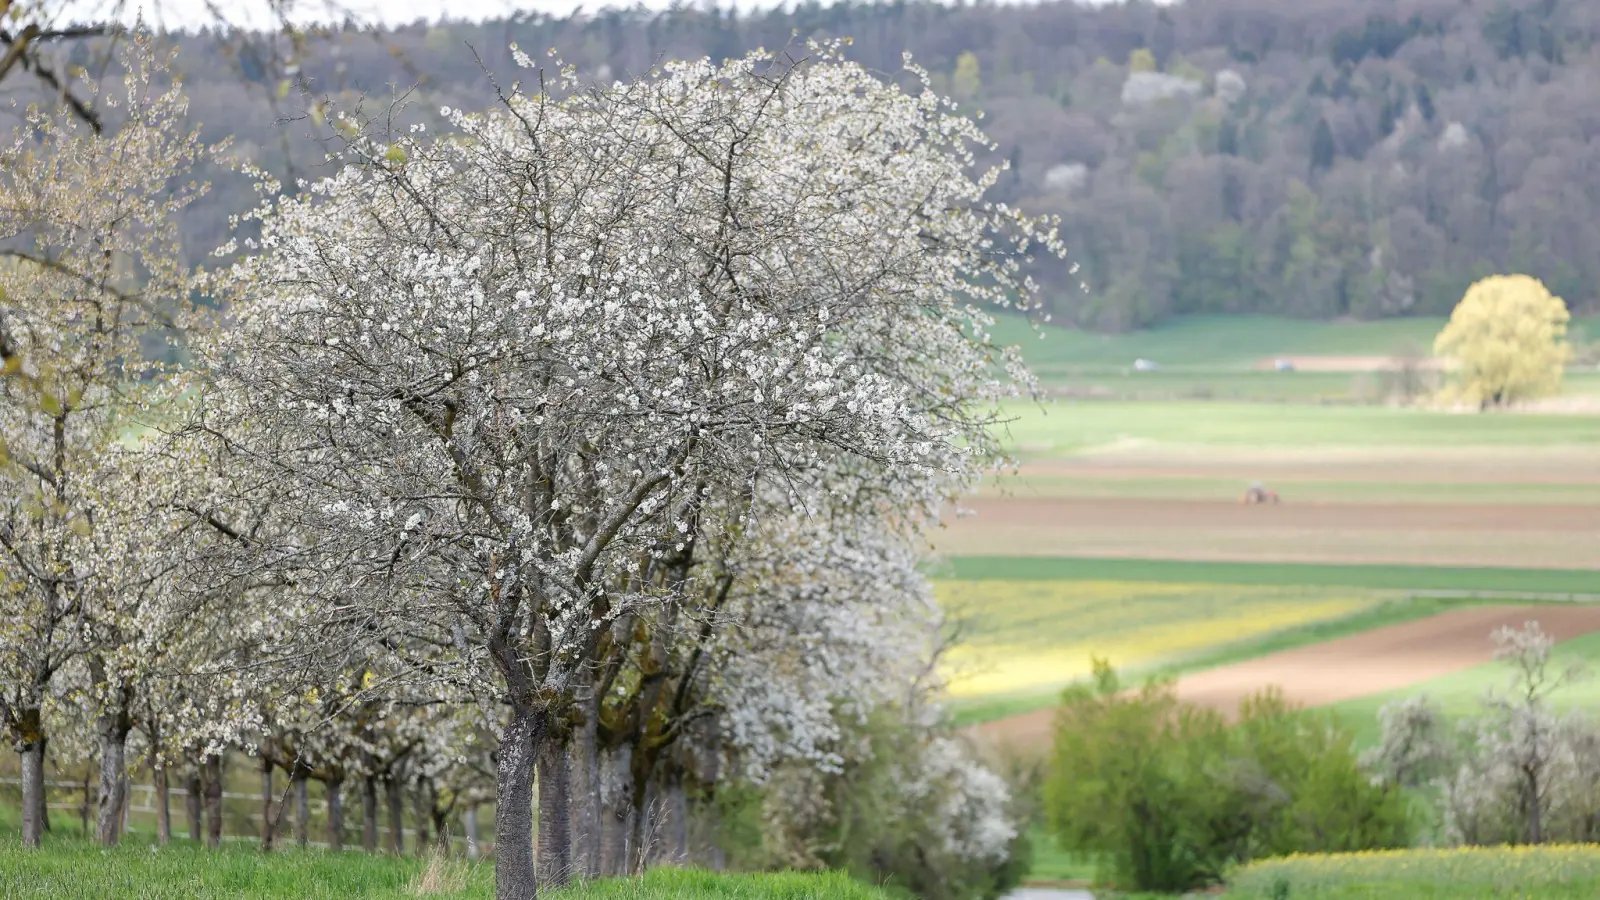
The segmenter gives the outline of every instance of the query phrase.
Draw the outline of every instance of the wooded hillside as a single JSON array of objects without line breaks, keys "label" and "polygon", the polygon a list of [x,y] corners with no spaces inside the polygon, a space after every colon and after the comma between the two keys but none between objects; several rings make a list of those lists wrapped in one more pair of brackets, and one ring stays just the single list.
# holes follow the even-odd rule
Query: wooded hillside
[{"label": "wooded hillside", "polygon": [[[945,6],[918,2],[808,6],[793,12],[624,11],[467,24],[415,24],[372,36],[351,30],[300,39],[184,36],[194,115],[210,135],[237,134],[240,150],[277,171],[291,152],[306,176],[320,154],[303,124],[274,124],[326,94],[345,106],[365,91],[371,104],[423,79],[412,99],[429,116],[445,105],[479,108],[493,97],[479,64],[510,78],[509,42],[532,50],[554,48],[588,77],[609,80],[671,58],[734,55],[754,46],[791,47],[809,35],[850,36],[853,56],[887,73],[897,70],[903,50],[932,71],[937,87],[966,100],[999,145],[991,160],[1012,163],[997,194],[1029,211],[1059,213],[1079,272],[1047,271],[1056,315],[1095,329],[1124,331],[1179,313],[1251,311],[1314,317],[1373,317],[1446,312],[1473,280],[1495,270],[1534,273],[1576,309],[1594,308],[1600,289],[1600,3],[1575,0],[1192,0],[1167,7],[1139,1],[1092,8],[1073,4]],[[186,225],[191,250],[201,251],[222,233],[226,214],[249,205],[243,182],[223,182]]]}]

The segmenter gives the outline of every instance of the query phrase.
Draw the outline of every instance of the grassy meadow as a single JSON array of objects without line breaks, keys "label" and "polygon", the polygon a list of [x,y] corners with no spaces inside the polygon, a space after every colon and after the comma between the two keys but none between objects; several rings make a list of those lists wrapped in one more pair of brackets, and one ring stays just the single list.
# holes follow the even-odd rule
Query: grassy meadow
[{"label": "grassy meadow", "polygon": [[[422,896],[450,900],[486,900],[493,896],[493,865],[438,858],[423,859],[365,854],[288,850],[267,855],[246,847],[209,851],[181,842],[157,852],[134,840],[110,851],[79,841],[55,840],[39,851],[24,851],[11,839],[0,843],[0,900],[102,900],[107,897],[134,900],[397,900]],[[641,878],[607,880],[540,894],[561,900],[887,900],[892,895],[837,873],[720,874],[667,868],[652,870]]]}]

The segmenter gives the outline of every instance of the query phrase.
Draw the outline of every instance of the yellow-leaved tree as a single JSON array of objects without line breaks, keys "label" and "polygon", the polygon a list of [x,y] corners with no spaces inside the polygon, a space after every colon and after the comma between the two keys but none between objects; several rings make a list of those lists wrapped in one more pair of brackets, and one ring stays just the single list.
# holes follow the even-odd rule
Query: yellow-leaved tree
[{"label": "yellow-leaved tree", "polygon": [[1456,392],[1460,400],[1486,408],[1549,395],[1557,391],[1572,350],[1565,338],[1570,315],[1563,300],[1553,295],[1540,280],[1526,275],[1490,276],[1472,284],[1452,314],[1451,319],[1435,340],[1434,353],[1455,362]]}]

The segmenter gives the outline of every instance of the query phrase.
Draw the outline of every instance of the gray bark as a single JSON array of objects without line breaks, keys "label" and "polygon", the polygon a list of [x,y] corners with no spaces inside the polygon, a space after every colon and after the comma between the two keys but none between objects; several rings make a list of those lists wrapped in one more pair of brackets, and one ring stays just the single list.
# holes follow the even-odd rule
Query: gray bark
[{"label": "gray bark", "polygon": [[153,799],[157,817],[158,845],[166,846],[171,840],[171,821],[169,775],[166,766],[158,761],[153,767],[154,795]]},{"label": "gray bark", "polygon": [[604,876],[619,877],[628,875],[635,816],[630,746],[625,745],[602,755],[602,828],[601,869]]},{"label": "gray bark", "polygon": [[43,757],[43,748],[37,740],[24,745],[21,754],[21,775],[23,799],[22,808],[22,840],[25,847],[35,848],[41,846],[43,819],[39,812],[41,798],[45,791]]},{"label": "gray bark", "polygon": [[222,811],[223,777],[222,759],[220,755],[207,755],[203,763],[204,769],[204,794],[206,833],[205,844],[214,850],[220,847],[223,829]]},{"label": "gray bark", "polygon": [[363,778],[362,791],[363,830],[362,841],[363,849],[369,852],[376,852],[378,848],[378,808],[376,778],[371,775]]},{"label": "gray bark", "polygon": [[639,798],[632,816],[633,833],[630,838],[630,857],[627,863],[629,875],[642,874],[650,865],[660,848],[660,835],[659,792],[654,778],[646,778],[642,792],[636,787],[635,796]]},{"label": "gray bark", "polygon": [[128,730],[118,717],[107,716],[99,724],[100,750],[97,839],[102,846],[114,846],[119,843],[123,827],[124,808],[126,803],[126,741]]},{"label": "gray bark", "polygon": [[49,812],[48,797],[48,788],[44,775],[48,753],[49,740],[47,736],[41,736],[38,741],[40,762],[39,766],[41,774],[40,783],[42,787],[36,794],[36,803],[37,815],[42,833],[50,833],[52,829]]},{"label": "gray bark", "polygon": [[309,840],[309,805],[307,775],[302,771],[296,771],[292,777],[296,813],[295,818],[295,837],[297,845],[302,849],[307,847]]},{"label": "gray bark", "polygon": [[686,788],[681,777],[673,777],[664,788],[662,799],[662,814],[661,839],[662,859],[667,865],[684,866],[688,861],[688,817],[689,811]]},{"label": "gray bark", "polygon": [[545,734],[545,724],[538,715],[519,711],[513,715],[501,740],[497,762],[495,820],[495,900],[534,900],[537,895],[537,878],[532,844],[534,820],[533,809],[533,780],[536,758]]},{"label": "gray bark", "polygon": [[466,834],[467,850],[468,859],[478,859],[480,854],[479,842],[480,836],[478,817],[478,807],[475,803],[466,808],[464,815],[464,826]]},{"label": "gray bark", "polygon": [[403,832],[404,818],[403,785],[397,775],[390,775],[384,779],[387,804],[389,831],[389,850],[396,855],[404,855],[404,841]]},{"label": "gray bark", "polygon": [[275,806],[273,801],[274,787],[274,764],[263,754],[261,762],[261,779],[262,821],[260,839],[260,844],[262,852],[269,852],[274,849],[275,842],[277,819],[274,814]]},{"label": "gray bark", "polygon": [[572,837],[573,870],[588,880],[601,876],[601,778],[598,770],[597,711],[591,676],[582,680],[575,689],[577,711],[580,718],[575,727],[570,757]]},{"label": "gray bark", "polygon": [[185,808],[188,819],[190,839],[198,844],[203,838],[203,830],[202,783],[198,766],[186,777],[185,788],[186,792],[185,801]]},{"label": "gray bark", "polygon": [[430,838],[430,826],[432,810],[431,804],[426,801],[426,791],[424,786],[420,784],[415,787],[413,795],[413,812],[415,836],[415,852],[419,857],[425,856],[429,848]]},{"label": "gray bark", "polygon": [[343,850],[343,836],[342,779],[329,779],[325,784],[327,811],[327,842],[331,851],[338,852]]},{"label": "gray bark", "polygon": [[570,883],[573,873],[572,842],[572,825],[570,815],[571,788],[569,767],[569,749],[564,742],[548,736],[540,749],[537,766],[539,807],[538,828],[538,880],[543,886],[558,887]]}]

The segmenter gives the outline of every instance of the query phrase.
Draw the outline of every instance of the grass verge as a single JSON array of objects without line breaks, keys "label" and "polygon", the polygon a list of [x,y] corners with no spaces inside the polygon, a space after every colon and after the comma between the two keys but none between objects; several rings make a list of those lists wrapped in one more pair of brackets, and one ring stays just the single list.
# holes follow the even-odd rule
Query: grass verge
[{"label": "grass verge", "polygon": [[1235,900],[1469,900],[1536,898],[1540,900],[1590,900],[1600,894],[1600,846],[1586,845],[1501,848],[1468,848],[1297,856],[1251,863],[1234,873],[1226,897]]},{"label": "grass verge", "polygon": [[[57,840],[38,851],[24,851],[11,833],[0,846],[0,897],[4,900],[101,900],[106,897],[139,900],[394,900],[429,896],[445,900],[487,900],[493,895],[492,866],[486,863],[453,863],[458,877],[426,881],[423,860],[356,853],[332,854],[313,851],[288,851],[270,854],[236,847],[213,852],[181,843],[157,850],[142,842],[108,850],[80,841]],[[716,874],[697,870],[660,869],[636,879],[607,880],[541,895],[558,900],[883,900],[891,895],[837,873]]]}]

